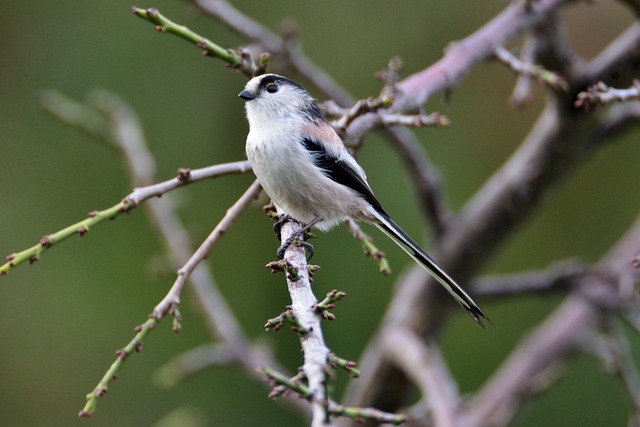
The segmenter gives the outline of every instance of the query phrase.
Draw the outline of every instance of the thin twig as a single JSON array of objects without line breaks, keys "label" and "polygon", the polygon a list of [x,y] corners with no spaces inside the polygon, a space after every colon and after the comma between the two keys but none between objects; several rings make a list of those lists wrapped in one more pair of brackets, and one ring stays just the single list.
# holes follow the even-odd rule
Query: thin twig
[{"label": "thin twig", "polygon": [[191,183],[230,174],[244,173],[251,170],[250,164],[246,161],[235,162],[217,165],[194,170],[181,170],[176,178],[156,184],[136,189],[131,193],[123,198],[121,202],[104,210],[90,212],[87,218],[51,234],[46,235],[35,245],[22,251],[10,254],[6,258],[6,263],[0,266],[0,277],[17,265],[27,262],[31,264],[39,260],[44,252],[56,244],[74,235],[84,236],[93,226],[109,219],[113,219],[123,214],[128,213],[140,204],[152,198],[160,196],[172,190]]},{"label": "thin twig", "polygon": [[[531,76],[525,74],[519,74],[510,97],[509,102],[512,107],[521,108],[529,104],[533,100]],[[537,39],[530,31],[525,36],[521,49],[519,60],[524,63],[533,64],[537,55],[538,44]]]},{"label": "thin twig", "polygon": [[[330,415],[337,416],[348,417],[358,422],[366,420],[371,420],[380,423],[385,423],[393,425],[400,425],[408,421],[407,417],[401,414],[395,414],[386,412],[373,408],[360,408],[342,405],[338,404],[331,400],[327,400],[327,410]],[[289,390],[295,392],[303,398],[310,401],[313,399],[313,394],[310,388],[301,382],[300,375],[291,379],[269,368],[261,368],[260,370],[265,376],[270,381],[274,384],[274,390],[278,390],[272,397],[278,396],[284,393],[284,390]]]},{"label": "thin twig", "polygon": [[379,270],[383,275],[388,276],[391,272],[388,260],[384,252],[379,249],[373,242],[373,238],[362,230],[359,224],[352,219],[348,217],[346,224],[353,237],[361,243],[365,255],[372,258],[378,265]]},{"label": "thin twig", "polygon": [[101,379],[98,384],[91,392],[86,395],[86,403],[82,410],[77,414],[82,418],[91,417],[96,409],[97,403],[99,398],[104,396],[108,390],[110,385],[115,379],[121,368],[124,361],[133,353],[142,351],[142,344],[147,334],[155,329],[157,322],[155,319],[148,319],[145,323],[135,328],[136,335],[126,346],[116,352],[117,357],[110,367]]},{"label": "thin twig", "polygon": [[227,63],[230,67],[238,69],[250,78],[256,75],[263,73],[268,57],[262,55],[258,61],[254,61],[249,52],[245,50],[240,50],[237,52],[231,49],[226,49],[201,36],[188,28],[182,25],[177,24],[164,16],[155,8],[144,9],[133,7],[132,10],[135,15],[152,23],[156,24],[155,30],[159,32],[173,34],[186,40],[194,44],[203,51],[205,55],[221,59]]},{"label": "thin twig", "polygon": [[565,78],[557,73],[545,69],[539,65],[523,62],[502,46],[498,46],[495,50],[496,57],[505,64],[513,71],[517,74],[536,78],[539,81],[555,89],[559,89],[564,91],[568,91],[568,84]]},{"label": "thin twig", "polygon": [[200,246],[184,265],[178,271],[178,276],[171,288],[161,302],[157,304],[152,313],[152,317],[158,320],[162,319],[168,312],[171,307],[180,303],[180,295],[191,274],[194,270],[209,254],[217,242],[235,220],[249,205],[253,201],[257,198],[262,189],[256,179],[239,199],[227,210],[226,214]]},{"label": "thin twig", "polygon": [[605,106],[614,102],[622,102],[635,99],[640,99],[640,80],[635,79],[631,87],[624,89],[618,89],[610,87],[601,81],[596,84],[591,86],[585,91],[578,93],[574,106],[588,111],[591,111],[599,107]]}]

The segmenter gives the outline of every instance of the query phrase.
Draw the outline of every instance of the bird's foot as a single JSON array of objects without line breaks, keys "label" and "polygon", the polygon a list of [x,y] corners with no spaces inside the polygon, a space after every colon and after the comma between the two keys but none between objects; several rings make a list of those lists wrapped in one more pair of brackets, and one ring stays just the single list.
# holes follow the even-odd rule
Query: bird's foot
[{"label": "bird's foot", "polygon": [[[302,236],[320,221],[322,221],[322,217],[316,217],[293,234],[281,245],[277,251],[277,256],[281,261],[284,257],[285,252],[289,246],[295,242],[298,246],[302,246],[309,254],[307,261],[311,259],[314,253],[314,247],[309,243],[299,239]],[[294,220],[288,216],[283,220],[284,215],[278,220],[274,226],[274,230],[277,225],[278,235],[280,239],[279,231],[286,220]]]},{"label": "bird's foot", "polygon": [[303,247],[309,254],[306,261],[308,261],[313,257],[314,251],[314,246],[311,244],[302,240],[299,240],[300,232],[296,232],[291,236],[281,245],[277,251],[277,255],[278,259],[282,260],[288,247],[292,245],[299,246]]},{"label": "bird's foot", "polygon": [[273,229],[277,236],[280,241],[281,241],[281,231],[282,227],[287,221],[292,220],[294,219],[287,214],[283,214],[279,216],[279,217],[276,221],[273,226]]}]

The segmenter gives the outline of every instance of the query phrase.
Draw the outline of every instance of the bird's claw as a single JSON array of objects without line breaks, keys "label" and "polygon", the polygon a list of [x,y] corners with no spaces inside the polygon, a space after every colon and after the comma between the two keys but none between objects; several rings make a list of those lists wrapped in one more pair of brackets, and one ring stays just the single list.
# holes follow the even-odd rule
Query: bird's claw
[{"label": "bird's claw", "polygon": [[277,219],[273,226],[273,229],[277,236],[280,241],[281,241],[281,230],[284,223],[290,220],[294,220],[289,216],[290,215],[284,214]]},{"label": "bird's claw", "polygon": [[298,233],[291,236],[278,248],[277,252],[277,256],[279,260],[284,259],[285,252],[290,245],[294,244],[298,246],[302,246],[310,255],[306,258],[308,262],[313,257],[314,253],[314,246],[307,242],[298,239]]}]

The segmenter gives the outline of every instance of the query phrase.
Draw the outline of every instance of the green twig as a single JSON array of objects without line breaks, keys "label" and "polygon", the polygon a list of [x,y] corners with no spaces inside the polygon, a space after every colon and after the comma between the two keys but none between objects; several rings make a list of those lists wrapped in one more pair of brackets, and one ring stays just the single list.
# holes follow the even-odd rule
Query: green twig
[{"label": "green twig", "polygon": [[313,308],[317,313],[319,313],[324,320],[334,320],[335,316],[329,310],[335,308],[334,302],[340,301],[346,296],[345,292],[340,291],[333,289],[335,290],[330,291],[322,301],[314,305]]},{"label": "green twig", "polygon": [[[88,393],[86,397],[87,401],[84,407],[79,414],[80,417],[91,417],[95,411],[97,404],[97,399],[105,395],[112,381],[116,379],[118,373],[124,361],[133,353],[142,351],[142,345],[144,340],[148,333],[154,330],[160,319],[151,314],[147,321],[141,325],[137,326],[134,330],[136,333],[135,337],[124,347],[116,352],[117,357],[105,374],[91,393]],[[169,310],[169,314],[173,317],[173,329],[176,333],[180,331],[182,321],[182,317],[178,309],[177,304],[173,304]]]},{"label": "green twig", "polygon": [[366,256],[374,259],[377,263],[379,267],[379,270],[383,275],[388,276],[391,272],[391,270],[387,259],[385,253],[378,248],[373,242],[373,238],[362,230],[358,224],[350,218],[346,223],[354,238],[360,242],[361,242],[363,250]]},{"label": "green twig", "polygon": [[153,318],[149,318],[146,322],[135,329],[137,333],[128,345],[116,352],[117,357],[105,374],[91,393],[87,394],[87,401],[84,407],[79,414],[80,417],[91,417],[95,411],[97,404],[97,399],[104,396],[108,389],[110,384],[116,377],[125,359],[134,352],[140,352],[142,349],[142,343],[147,334],[155,328],[157,324],[157,320]]},{"label": "green twig", "polygon": [[31,264],[39,260],[44,252],[54,245],[76,234],[82,237],[95,225],[108,219],[114,219],[124,213],[128,213],[141,203],[151,198],[160,196],[176,188],[198,181],[232,173],[243,173],[250,170],[250,165],[245,161],[241,161],[207,167],[195,170],[181,169],[176,178],[156,184],[145,187],[138,188],[124,198],[117,204],[105,210],[90,212],[88,218],[71,225],[57,232],[45,236],[35,245],[20,252],[13,253],[6,257],[6,263],[0,266],[0,276],[7,274],[13,267],[26,262]]},{"label": "green twig", "polygon": [[378,410],[374,408],[362,408],[340,405],[336,404],[330,408],[330,412],[335,416],[342,416],[350,418],[358,422],[362,422],[366,420],[372,420],[381,423],[396,425],[400,425],[408,421],[409,419],[406,415],[389,413]]},{"label": "green twig", "polygon": [[[265,375],[268,380],[272,382],[276,386],[280,386],[287,390],[290,390],[299,394],[303,398],[309,400],[313,397],[312,393],[301,381],[302,377],[301,375],[297,375],[291,379],[280,373],[272,369],[264,367],[259,369],[259,372]],[[279,392],[276,396],[270,393],[269,397],[274,398],[278,395],[282,394],[282,388],[278,388]]]},{"label": "green twig", "polygon": [[135,207],[135,203],[130,198],[124,198],[121,202],[105,210],[90,212],[88,218],[71,225],[57,232],[45,236],[35,245],[21,252],[13,253],[6,257],[6,263],[0,266],[0,275],[3,275],[16,266],[25,262],[32,264],[40,259],[43,253],[48,249],[57,243],[74,235],[84,236],[90,229],[94,225],[108,219],[113,219],[123,213],[127,213]]},{"label": "green twig", "polygon": [[357,378],[361,376],[361,371],[357,367],[357,362],[341,358],[337,356],[333,353],[329,353],[329,359],[328,357],[329,363],[332,367],[339,367],[343,369],[348,372],[351,378]]},{"label": "green twig", "polygon": [[278,316],[274,318],[268,320],[264,326],[267,331],[271,329],[275,331],[279,330],[283,327],[285,323],[289,323],[292,325],[291,329],[296,332],[300,335],[304,335],[307,333],[307,329],[296,319],[290,306],[287,306],[285,311]]},{"label": "green twig", "polygon": [[292,264],[285,260],[281,260],[277,261],[273,261],[269,263],[264,267],[270,269],[272,273],[284,272],[287,276],[287,279],[294,282],[300,279],[300,276],[298,271]]},{"label": "green twig", "polygon": [[[404,415],[384,412],[373,408],[363,408],[351,407],[337,404],[334,402],[328,402],[328,410],[331,415],[336,416],[343,416],[351,418],[357,421],[372,420],[381,423],[385,423],[395,425],[400,425],[408,421],[408,417]],[[267,379],[275,385],[274,389],[278,393],[270,393],[270,397],[274,398],[285,393],[283,390],[291,390],[307,400],[313,399],[313,395],[307,386],[301,382],[299,374],[291,379],[269,368],[262,368],[258,370],[265,375]]]},{"label": "green twig", "polygon": [[132,10],[135,15],[145,20],[155,24],[155,30],[162,33],[169,33],[177,36],[192,43],[202,50],[205,55],[221,59],[226,62],[229,67],[237,69],[250,78],[265,72],[269,58],[269,54],[262,54],[257,62],[254,62],[248,50],[244,49],[233,50],[224,48],[214,43],[208,39],[196,33],[185,26],[177,24],[164,16],[155,8],[142,9],[134,6]]}]

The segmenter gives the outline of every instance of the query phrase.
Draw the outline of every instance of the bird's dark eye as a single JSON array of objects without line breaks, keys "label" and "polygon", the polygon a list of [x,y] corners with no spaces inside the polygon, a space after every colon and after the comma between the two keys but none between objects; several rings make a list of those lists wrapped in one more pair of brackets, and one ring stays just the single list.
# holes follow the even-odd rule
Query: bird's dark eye
[{"label": "bird's dark eye", "polygon": [[278,87],[277,84],[273,83],[268,83],[266,86],[266,91],[269,93],[275,93],[278,91]]}]

